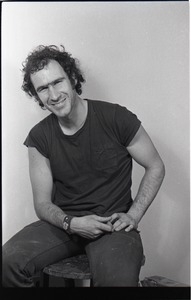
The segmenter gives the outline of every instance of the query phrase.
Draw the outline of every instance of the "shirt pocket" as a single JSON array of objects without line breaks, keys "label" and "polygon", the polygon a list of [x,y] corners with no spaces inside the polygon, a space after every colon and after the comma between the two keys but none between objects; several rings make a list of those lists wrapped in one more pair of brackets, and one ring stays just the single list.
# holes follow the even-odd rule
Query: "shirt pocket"
[{"label": "shirt pocket", "polygon": [[108,172],[114,170],[117,166],[118,161],[118,157],[116,148],[112,145],[107,145],[109,144],[101,146],[96,146],[93,151],[93,168],[97,171],[104,172],[102,171]]}]

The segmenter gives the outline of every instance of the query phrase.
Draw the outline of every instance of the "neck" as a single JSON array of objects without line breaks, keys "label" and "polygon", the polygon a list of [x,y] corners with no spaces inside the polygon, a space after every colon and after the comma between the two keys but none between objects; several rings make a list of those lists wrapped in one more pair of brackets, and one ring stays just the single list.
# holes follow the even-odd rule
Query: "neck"
[{"label": "neck", "polygon": [[85,123],[88,111],[87,101],[82,99],[79,97],[78,97],[75,102],[74,106],[70,114],[66,117],[62,118],[58,118],[59,123],[63,132],[66,134],[73,134],[79,130],[83,125]]}]

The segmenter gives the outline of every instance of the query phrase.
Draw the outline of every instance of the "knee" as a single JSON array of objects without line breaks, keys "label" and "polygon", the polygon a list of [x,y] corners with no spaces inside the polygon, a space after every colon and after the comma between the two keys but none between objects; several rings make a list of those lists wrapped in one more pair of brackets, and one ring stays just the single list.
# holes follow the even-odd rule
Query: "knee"
[{"label": "knee", "polygon": [[119,233],[115,232],[111,235],[104,235],[100,243],[95,244],[94,248],[92,247],[89,257],[90,257],[90,263],[94,286],[138,286],[141,264],[143,253],[143,249],[140,237],[137,232],[131,232],[127,234],[125,231]]},{"label": "knee", "polygon": [[17,285],[17,282],[19,278],[23,280],[26,276],[25,275],[24,268],[25,260],[22,254],[22,251],[17,251],[19,250],[15,247],[10,247],[6,245],[2,247],[2,285],[5,287],[13,287]]}]

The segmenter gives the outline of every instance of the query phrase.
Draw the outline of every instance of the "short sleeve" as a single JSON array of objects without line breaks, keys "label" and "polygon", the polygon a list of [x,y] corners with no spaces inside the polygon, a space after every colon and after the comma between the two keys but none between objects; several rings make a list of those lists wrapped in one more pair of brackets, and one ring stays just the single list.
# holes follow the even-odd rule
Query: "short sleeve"
[{"label": "short sleeve", "polygon": [[47,138],[45,133],[41,127],[40,124],[38,124],[32,128],[28,135],[23,144],[28,147],[35,147],[41,154],[47,158],[49,157],[48,152],[48,147]]},{"label": "short sleeve", "polygon": [[115,115],[116,128],[117,128],[118,135],[122,144],[126,147],[128,146],[134,137],[138,130],[141,124],[141,122],[137,117],[135,114],[130,111],[125,107],[118,105],[117,104]]}]

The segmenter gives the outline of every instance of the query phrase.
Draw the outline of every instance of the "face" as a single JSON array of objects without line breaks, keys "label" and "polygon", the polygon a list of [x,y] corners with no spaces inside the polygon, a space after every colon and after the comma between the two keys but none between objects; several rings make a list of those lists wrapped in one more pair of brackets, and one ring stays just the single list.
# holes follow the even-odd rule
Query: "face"
[{"label": "face", "polygon": [[31,75],[31,80],[34,87],[38,96],[46,108],[60,118],[69,116],[75,103],[77,96],[75,89],[73,88],[67,75],[61,66],[58,62],[54,60],[50,60],[50,62],[41,70]]}]

